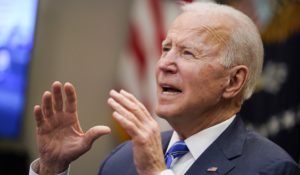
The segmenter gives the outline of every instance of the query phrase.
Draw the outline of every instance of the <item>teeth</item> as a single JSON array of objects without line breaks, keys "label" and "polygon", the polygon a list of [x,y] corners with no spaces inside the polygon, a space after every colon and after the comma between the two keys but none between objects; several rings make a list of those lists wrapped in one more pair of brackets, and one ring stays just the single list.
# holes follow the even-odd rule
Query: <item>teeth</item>
[{"label": "teeth", "polygon": [[182,91],[172,86],[168,85],[164,84],[166,85],[163,85],[161,86],[162,90],[162,94],[169,95],[175,95],[181,93]]},{"label": "teeth", "polygon": [[173,91],[163,91],[162,93],[166,95],[172,95],[179,94],[179,92]]}]

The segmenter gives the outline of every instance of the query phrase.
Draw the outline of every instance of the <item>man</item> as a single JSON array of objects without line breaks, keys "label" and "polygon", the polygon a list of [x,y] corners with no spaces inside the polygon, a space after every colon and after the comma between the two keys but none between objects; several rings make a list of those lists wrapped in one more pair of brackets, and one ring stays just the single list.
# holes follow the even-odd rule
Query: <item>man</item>
[{"label": "man", "polygon": [[[161,134],[157,123],[142,104],[131,94],[123,90],[119,92],[112,90],[108,102],[114,111],[112,116],[126,131],[131,136],[132,140],[123,144],[108,156],[102,165],[99,174],[111,175],[118,174],[140,174],[144,175],[165,174],[229,174],[233,175],[248,174],[296,174],[299,169],[295,162],[280,148],[273,143],[251,131],[245,129],[238,113],[244,100],[248,99],[252,94],[256,79],[260,74],[262,67],[263,49],[261,39],[255,26],[250,19],[238,11],[226,6],[209,3],[194,3],[184,6],[184,12],[175,19],[162,45],[163,52],[156,68],[157,92],[157,104],[156,111],[157,115],[167,120],[175,131]],[[34,108],[35,119],[37,123],[37,141],[41,158],[31,164],[32,169],[40,174],[51,174],[66,173],[70,163],[90,149],[94,140],[102,135],[110,133],[110,128],[103,126],[97,126],[92,128],[85,133],[81,130],[77,115],[76,104],[77,100],[74,88],[70,83],[66,83],[63,88],[67,98],[63,105],[62,92],[62,83],[54,82],[52,86],[52,92],[45,92],[42,98],[42,105]]]}]

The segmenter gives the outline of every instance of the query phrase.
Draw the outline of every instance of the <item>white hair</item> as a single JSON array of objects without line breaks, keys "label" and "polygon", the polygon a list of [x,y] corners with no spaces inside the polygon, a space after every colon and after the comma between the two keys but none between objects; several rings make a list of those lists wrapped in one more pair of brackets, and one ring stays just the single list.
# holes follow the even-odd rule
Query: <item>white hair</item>
[{"label": "white hair", "polygon": [[259,32],[257,28],[250,18],[241,12],[233,8],[226,5],[216,4],[212,2],[195,2],[193,3],[185,4],[182,8],[184,12],[191,11],[198,12],[204,14],[214,14],[219,16],[223,16],[234,21],[234,26],[232,26],[229,36],[229,40],[225,48],[225,52],[224,57],[220,59],[220,63],[226,67],[230,67],[236,65],[244,65],[248,67],[249,71],[249,75],[246,81],[245,88],[243,92],[243,101],[251,97],[256,85],[256,81],[260,75],[262,70],[263,58],[263,46],[261,38]]}]

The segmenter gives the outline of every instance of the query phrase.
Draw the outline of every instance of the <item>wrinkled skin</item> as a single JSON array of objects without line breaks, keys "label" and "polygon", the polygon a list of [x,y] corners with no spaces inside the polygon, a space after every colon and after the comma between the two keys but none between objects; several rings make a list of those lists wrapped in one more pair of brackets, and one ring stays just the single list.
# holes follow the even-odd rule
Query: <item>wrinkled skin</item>
[{"label": "wrinkled skin", "polygon": [[34,107],[34,113],[37,127],[36,128],[37,145],[39,150],[40,158],[37,171],[42,175],[57,174],[67,169],[70,163],[86,152],[91,148],[93,142],[100,136],[110,133],[110,128],[103,126],[96,126],[91,128],[85,134],[82,130],[80,126],[77,114],[77,102],[75,88],[69,83],[64,84],[64,91],[66,95],[66,99],[63,103],[62,92],[62,84],[59,82],[54,82],[52,86],[52,92],[46,91],[42,97],[42,106],[38,105]]}]

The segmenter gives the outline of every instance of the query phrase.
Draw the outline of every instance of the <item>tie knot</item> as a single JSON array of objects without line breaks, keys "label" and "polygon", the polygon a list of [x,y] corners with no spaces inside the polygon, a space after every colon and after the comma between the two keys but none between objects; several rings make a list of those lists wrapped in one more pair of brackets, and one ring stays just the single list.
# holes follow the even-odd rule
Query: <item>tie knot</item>
[{"label": "tie knot", "polygon": [[171,165],[173,160],[176,158],[179,158],[186,154],[189,150],[187,146],[184,141],[178,141],[172,145],[170,149],[169,149],[165,155],[165,159],[167,167],[168,168],[170,168]]}]

